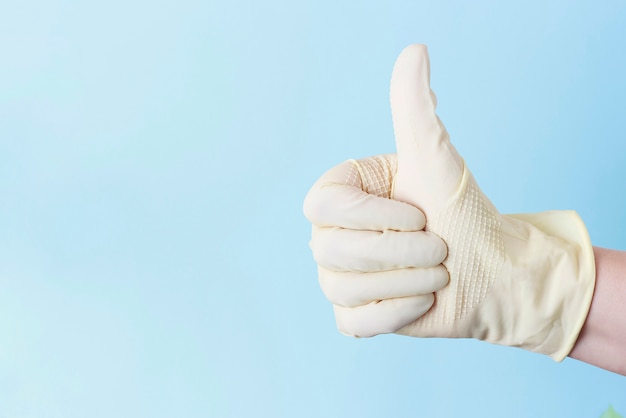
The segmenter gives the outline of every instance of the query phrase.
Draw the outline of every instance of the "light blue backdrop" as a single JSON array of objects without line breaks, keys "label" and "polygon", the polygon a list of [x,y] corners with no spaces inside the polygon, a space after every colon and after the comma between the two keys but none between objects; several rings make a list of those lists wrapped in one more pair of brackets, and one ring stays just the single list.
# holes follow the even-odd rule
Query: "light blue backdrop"
[{"label": "light blue backdrop", "polygon": [[547,357],[471,341],[416,340],[392,335],[357,341],[337,333],[331,309],[318,288],[314,263],[308,249],[309,227],[300,210],[304,196],[318,175],[342,160],[394,151],[387,88],[394,60],[403,47],[416,41],[430,45],[433,86],[439,97],[439,113],[484,190],[504,213],[566,208],[579,210],[596,245],[626,249],[626,132],[626,4],[622,1],[399,1],[395,2],[138,0],[124,1],[27,0],[2,3],[0,16],[0,417],[7,417],[556,417],[597,417],[610,405],[626,416],[626,378],[569,359],[558,365]]}]

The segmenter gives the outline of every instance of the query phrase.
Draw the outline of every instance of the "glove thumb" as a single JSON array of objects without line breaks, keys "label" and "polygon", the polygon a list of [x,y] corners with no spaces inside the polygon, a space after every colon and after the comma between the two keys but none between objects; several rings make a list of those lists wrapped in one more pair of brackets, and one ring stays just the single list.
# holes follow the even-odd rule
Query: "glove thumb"
[{"label": "glove thumb", "polygon": [[394,181],[391,198],[408,203],[421,209],[427,216],[444,208],[458,189],[463,173],[463,160],[450,142],[448,133],[436,114],[436,97],[430,88],[430,66],[428,52],[426,45],[413,44],[407,47],[401,52],[394,66],[391,82],[390,97],[398,160],[398,168]]}]

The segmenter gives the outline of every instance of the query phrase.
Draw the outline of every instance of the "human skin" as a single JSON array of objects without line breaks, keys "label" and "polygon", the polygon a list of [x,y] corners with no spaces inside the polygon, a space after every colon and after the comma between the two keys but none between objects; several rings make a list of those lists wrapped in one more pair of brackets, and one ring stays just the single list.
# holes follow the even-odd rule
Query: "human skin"
[{"label": "human skin", "polygon": [[592,302],[588,316],[575,345],[569,356],[570,357],[607,370],[626,376],[626,303],[626,252],[602,248],[594,246],[594,253],[596,265],[596,283]]}]

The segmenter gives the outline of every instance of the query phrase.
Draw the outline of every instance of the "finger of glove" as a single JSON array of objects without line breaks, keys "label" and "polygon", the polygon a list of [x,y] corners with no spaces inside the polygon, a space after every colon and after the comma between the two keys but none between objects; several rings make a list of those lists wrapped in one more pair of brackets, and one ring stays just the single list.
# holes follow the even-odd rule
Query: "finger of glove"
[{"label": "finger of glove", "polygon": [[447,247],[443,240],[433,233],[422,231],[408,232],[386,231],[380,232],[335,228],[321,228],[314,226],[310,245],[315,261],[324,268],[334,271],[371,272],[416,267],[433,267],[440,264],[447,257]]},{"label": "finger of glove", "polygon": [[[392,180],[383,178],[389,176],[389,172],[377,177],[362,167],[385,166],[381,159],[389,156],[381,156],[359,161],[350,160],[343,163],[326,172],[315,184],[308,193],[304,202],[303,211],[308,220],[315,225],[322,227],[338,226],[343,228],[378,231],[388,230],[407,231],[418,231],[423,229],[425,225],[425,216],[419,209],[405,203],[389,199]],[[383,187],[374,187],[377,182],[381,184],[388,183],[387,190],[387,198],[367,192],[377,191],[382,194]],[[381,172],[386,173],[381,167]]]},{"label": "finger of glove", "polygon": [[371,337],[380,334],[393,333],[419,318],[430,309],[434,302],[434,294],[430,294],[411,297],[390,299],[370,303],[366,305],[351,308],[334,305],[334,310],[337,326],[340,332],[346,335],[356,337]]},{"label": "finger of glove", "polygon": [[448,272],[442,264],[431,268],[411,268],[379,272],[364,273],[344,272],[335,272],[318,266],[318,276],[321,289],[327,298],[335,305],[346,307],[353,307],[365,305],[371,302],[387,299],[408,297],[433,293],[445,287],[449,280]]},{"label": "finger of glove", "polygon": [[463,172],[463,161],[450,142],[448,133],[436,114],[437,99],[430,87],[430,63],[426,45],[409,45],[402,51],[395,64],[391,82],[390,95],[394,128],[398,158],[398,170],[394,181],[392,197],[419,207],[427,213],[436,211],[446,204],[456,191]]}]

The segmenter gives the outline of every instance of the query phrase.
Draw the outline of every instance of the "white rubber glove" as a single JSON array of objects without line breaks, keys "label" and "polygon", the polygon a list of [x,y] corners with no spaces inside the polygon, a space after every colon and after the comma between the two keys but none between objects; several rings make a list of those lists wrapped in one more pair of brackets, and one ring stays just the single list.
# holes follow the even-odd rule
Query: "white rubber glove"
[{"label": "white rubber glove", "polygon": [[[480,190],[464,162],[450,142],[447,132],[435,113],[436,99],[429,86],[429,64],[426,46],[412,45],[402,52],[395,65],[391,85],[391,100],[398,154],[398,169],[393,182],[392,197],[422,209],[427,219],[427,229],[443,238],[448,245],[448,255],[444,262],[450,276],[450,284],[436,293],[436,301],[430,310],[417,320],[394,331],[406,335],[421,337],[475,338],[503,345],[514,346],[549,355],[559,362],[570,352],[585,321],[592,298],[595,281],[594,253],[584,225],[574,211],[502,216]],[[335,311],[338,326],[344,334],[364,336],[388,332],[394,309],[378,309],[379,303]],[[361,290],[353,286],[355,296]]]}]

